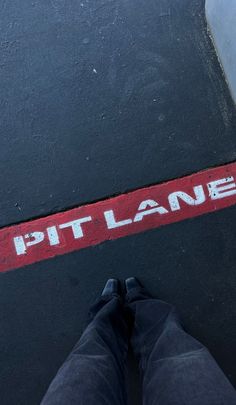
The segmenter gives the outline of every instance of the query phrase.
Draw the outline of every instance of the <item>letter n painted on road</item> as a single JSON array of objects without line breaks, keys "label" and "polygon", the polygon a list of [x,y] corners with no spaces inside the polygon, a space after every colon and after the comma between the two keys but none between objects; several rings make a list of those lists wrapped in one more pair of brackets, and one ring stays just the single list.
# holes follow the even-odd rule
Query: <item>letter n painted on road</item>
[{"label": "letter n painted on road", "polygon": [[2,272],[17,268],[59,255],[78,250],[107,241],[149,230],[189,218],[216,211],[236,204],[236,162],[227,165],[199,172],[192,175],[130,192],[116,197],[93,203],[38,219],[0,229],[0,271]]}]

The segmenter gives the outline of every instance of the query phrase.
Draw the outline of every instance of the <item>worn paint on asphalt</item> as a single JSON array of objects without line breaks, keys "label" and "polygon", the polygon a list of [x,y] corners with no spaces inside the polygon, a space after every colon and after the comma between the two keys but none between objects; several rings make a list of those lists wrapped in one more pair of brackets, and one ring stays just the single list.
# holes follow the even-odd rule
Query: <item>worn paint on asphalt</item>
[{"label": "worn paint on asphalt", "polygon": [[236,162],[196,173],[192,175],[137,190],[108,199],[82,206],[35,220],[4,228],[0,230],[0,271],[2,272],[21,267],[29,264],[101,243],[108,240],[112,240],[197,216],[231,206],[236,203]]}]

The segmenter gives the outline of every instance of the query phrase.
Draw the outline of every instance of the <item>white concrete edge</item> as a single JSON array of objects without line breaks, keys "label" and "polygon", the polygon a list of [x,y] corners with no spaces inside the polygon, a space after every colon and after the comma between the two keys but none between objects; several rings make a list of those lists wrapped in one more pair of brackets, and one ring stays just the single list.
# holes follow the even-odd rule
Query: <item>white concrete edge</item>
[{"label": "white concrete edge", "polygon": [[218,57],[223,70],[234,102],[236,103],[236,0],[206,0],[205,6],[207,22]]}]

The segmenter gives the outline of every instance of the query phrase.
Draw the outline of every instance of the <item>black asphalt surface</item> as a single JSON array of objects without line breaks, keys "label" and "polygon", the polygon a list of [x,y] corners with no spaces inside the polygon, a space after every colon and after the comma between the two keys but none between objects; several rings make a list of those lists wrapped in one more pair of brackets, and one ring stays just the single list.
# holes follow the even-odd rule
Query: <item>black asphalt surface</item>
[{"label": "black asphalt surface", "polygon": [[[179,177],[207,168],[236,160],[236,112],[207,30],[203,0],[53,0],[47,1],[29,0],[2,1],[0,3],[1,18],[0,31],[0,118],[0,226],[5,226],[56,212],[140,187]],[[109,276],[123,278],[134,275],[140,279],[153,295],[177,305],[187,330],[206,344],[232,382],[236,386],[235,360],[236,356],[236,271],[235,228],[236,206],[221,211],[83,250],[0,275],[0,401],[2,405],[38,405],[57,370],[79,337],[85,324],[88,307],[98,295]],[[132,395],[139,396],[132,381]]]}]

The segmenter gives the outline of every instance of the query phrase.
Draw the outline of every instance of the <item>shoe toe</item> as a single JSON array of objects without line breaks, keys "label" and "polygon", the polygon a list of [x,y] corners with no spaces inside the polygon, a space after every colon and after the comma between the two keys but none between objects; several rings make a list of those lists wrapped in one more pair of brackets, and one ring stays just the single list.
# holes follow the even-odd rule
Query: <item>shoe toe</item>
[{"label": "shoe toe", "polygon": [[103,290],[101,295],[103,296],[108,295],[119,294],[119,281],[116,279],[108,279]]},{"label": "shoe toe", "polygon": [[142,287],[140,283],[137,279],[138,278],[132,277],[125,279],[125,283],[126,291],[129,292],[134,289],[136,288],[140,288]]}]

